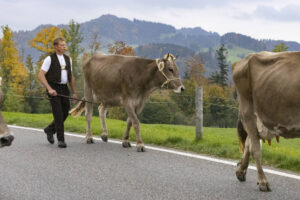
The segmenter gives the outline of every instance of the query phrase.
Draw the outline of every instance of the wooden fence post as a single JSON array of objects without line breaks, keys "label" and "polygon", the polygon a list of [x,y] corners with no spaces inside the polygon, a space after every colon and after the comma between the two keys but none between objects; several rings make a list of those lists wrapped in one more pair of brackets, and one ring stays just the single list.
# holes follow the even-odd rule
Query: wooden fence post
[{"label": "wooden fence post", "polygon": [[196,87],[195,103],[196,109],[196,139],[202,139],[203,133],[203,91],[202,86],[198,85]]}]

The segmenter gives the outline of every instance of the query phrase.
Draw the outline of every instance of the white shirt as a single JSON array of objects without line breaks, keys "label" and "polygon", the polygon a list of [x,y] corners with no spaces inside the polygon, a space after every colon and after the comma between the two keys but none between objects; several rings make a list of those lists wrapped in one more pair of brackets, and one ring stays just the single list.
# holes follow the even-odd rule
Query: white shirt
[{"label": "white shirt", "polygon": [[[47,56],[44,61],[42,65],[41,70],[46,71],[44,72],[48,72],[51,64],[51,57],[49,56]],[[67,84],[68,82],[67,70],[66,69],[62,69],[61,72],[61,80],[60,84]],[[66,66],[66,63],[63,55],[60,55],[56,54],[58,58],[59,62],[61,66]],[[70,57],[71,70],[72,72],[72,61]]]}]

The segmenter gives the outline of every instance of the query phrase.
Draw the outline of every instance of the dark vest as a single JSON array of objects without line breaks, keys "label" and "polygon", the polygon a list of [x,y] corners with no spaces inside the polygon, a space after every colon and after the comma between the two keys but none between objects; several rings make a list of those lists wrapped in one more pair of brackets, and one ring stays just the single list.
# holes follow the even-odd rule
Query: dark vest
[{"label": "dark vest", "polygon": [[[49,82],[56,83],[60,83],[61,81],[61,66],[60,64],[57,56],[56,53],[54,53],[50,55],[51,60],[51,64],[49,69],[47,73],[46,74],[46,80]],[[68,77],[68,81],[71,82],[72,78],[71,71],[71,66],[70,59],[67,55],[63,54],[66,64],[66,68]]]}]

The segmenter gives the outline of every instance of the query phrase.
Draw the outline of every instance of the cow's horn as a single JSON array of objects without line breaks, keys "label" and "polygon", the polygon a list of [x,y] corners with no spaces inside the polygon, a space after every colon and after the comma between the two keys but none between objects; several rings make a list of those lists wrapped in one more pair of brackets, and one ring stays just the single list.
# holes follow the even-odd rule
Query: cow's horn
[{"label": "cow's horn", "polygon": [[163,58],[163,60],[166,60],[164,61],[168,60],[169,54],[170,53],[166,54],[165,54]]}]

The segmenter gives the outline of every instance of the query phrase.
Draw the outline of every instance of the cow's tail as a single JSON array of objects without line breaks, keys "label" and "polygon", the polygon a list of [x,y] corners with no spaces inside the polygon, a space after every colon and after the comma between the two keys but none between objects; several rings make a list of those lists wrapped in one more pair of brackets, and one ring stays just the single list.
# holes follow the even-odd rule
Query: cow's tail
[{"label": "cow's tail", "polygon": [[85,102],[84,100],[86,99],[82,98],[83,101],[82,101],[75,106],[74,108],[69,111],[69,114],[73,117],[79,117],[81,115],[85,108]]},{"label": "cow's tail", "polygon": [[244,152],[246,137],[247,139],[247,134],[246,130],[245,130],[241,120],[240,117],[237,122],[237,129],[239,141],[239,149],[242,154]]}]

